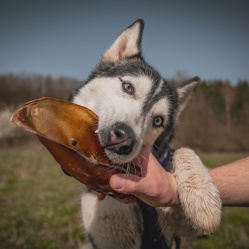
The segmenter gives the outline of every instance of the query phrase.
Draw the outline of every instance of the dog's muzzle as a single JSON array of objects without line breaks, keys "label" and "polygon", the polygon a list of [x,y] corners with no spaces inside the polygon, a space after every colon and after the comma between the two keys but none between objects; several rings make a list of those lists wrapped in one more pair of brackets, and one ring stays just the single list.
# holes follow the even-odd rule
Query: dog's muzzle
[{"label": "dog's muzzle", "polygon": [[129,155],[132,151],[136,142],[135,136],[134,132],[131,127],[123,123],[116,123],[109,129],[105,131],[105,135],[106,139],[104,139],[107,143],[104,145],[105,149],[106,149],[115,153],[119,155]]}]

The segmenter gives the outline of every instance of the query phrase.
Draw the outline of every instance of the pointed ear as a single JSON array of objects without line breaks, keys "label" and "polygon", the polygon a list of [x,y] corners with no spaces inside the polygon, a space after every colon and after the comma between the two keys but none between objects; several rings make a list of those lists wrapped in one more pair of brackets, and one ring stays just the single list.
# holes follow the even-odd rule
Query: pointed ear
[{"label": "pointed ear", "polygon": [[143,20],[139,19],[136,21],[121,33],[117,38],[114,43],[105,53],[102,57],[101,61],[106,62],[115,62],[121,59],[137,55],[141,53],[141,42],[144,24]]},{"label": "pointed ear", "polygon": [[177,119],[179,116],[182,112],[191,98],[196,88],[200,81],[200,79],[199,77],[195,77],[183,83],[176,86],[176,90],[178,95],[178,102]]}]

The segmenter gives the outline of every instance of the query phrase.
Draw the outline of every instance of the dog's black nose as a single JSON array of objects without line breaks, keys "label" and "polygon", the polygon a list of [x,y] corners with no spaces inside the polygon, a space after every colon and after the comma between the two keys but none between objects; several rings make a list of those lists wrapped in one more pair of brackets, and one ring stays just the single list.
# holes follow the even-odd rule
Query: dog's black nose
[{"label": "dog's black nose", "polygon": [[130,127],[123,123],[115,123],[117,124],[113,125],[109,131],[108,138],[108,145],[106,149],[113,151],[117,154],[122,155],[129,155],[133,149],[135,142],[135,136],[134,132],[131,127]]}]

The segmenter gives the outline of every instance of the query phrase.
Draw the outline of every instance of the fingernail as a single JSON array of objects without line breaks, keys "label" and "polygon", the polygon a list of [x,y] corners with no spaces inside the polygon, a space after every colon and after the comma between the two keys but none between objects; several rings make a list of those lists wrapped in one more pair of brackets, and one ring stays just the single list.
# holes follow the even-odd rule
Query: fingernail
[{"label": "fingernail", "polygon": [[117,176],[115,176],[115,175],[111,177],[110,186],[111,184],[112,189],[117,190],[122,190],[124,186],[124,183],[125,179],[121,177]]}]

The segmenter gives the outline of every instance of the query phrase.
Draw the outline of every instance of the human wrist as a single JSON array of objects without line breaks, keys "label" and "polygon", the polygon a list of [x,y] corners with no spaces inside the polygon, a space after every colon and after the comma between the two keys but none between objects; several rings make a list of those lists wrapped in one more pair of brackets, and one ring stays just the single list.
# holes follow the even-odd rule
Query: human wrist
[{"label": "human wrist", "polygon": [[169,184],[168,194],[167,192],[167,194],[169,199],[168,200],[166,203],[168,203],[168,204],[164,206],[174,206],[179,204],[180,203],[179,199],[178,190],[178,186],[175,178],[173,174],[167,172],[166,171]]}]

